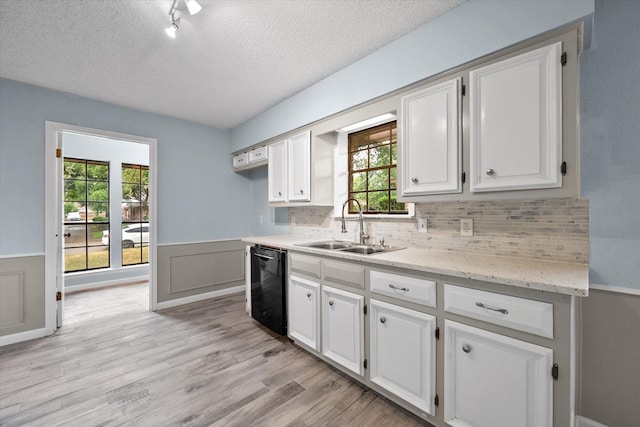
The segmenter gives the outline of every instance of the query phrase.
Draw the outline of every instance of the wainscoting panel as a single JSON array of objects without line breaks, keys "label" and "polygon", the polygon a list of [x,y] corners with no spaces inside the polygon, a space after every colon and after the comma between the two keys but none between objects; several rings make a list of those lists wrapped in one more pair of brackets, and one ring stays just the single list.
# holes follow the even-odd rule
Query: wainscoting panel
[{"label": "wainscoting panel", "polygon": [[244,250],[246,243],[236,240],[158,246],[158,294],[158,303],[226,289],[243,285],[245,277],[244,269],[245,257]]},{"label": "wainscoting panel", "polygon": [[44,272],[44,255],[35,255],[33,256],[6,257],[0,258],[0,336],[6,336],[45,327],[44,291],[45,287]]},{"label": "wainscoting panel", "polygon": [[19,326],[24,324],[24,273],[19,271],[17,272],[6,272],[0,273],[0,329],[2,329]]}]

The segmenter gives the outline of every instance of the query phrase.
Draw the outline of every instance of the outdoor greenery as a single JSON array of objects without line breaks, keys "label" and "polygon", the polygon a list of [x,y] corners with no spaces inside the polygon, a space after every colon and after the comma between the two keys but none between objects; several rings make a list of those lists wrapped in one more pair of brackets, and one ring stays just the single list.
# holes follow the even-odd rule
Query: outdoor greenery
[{"label": "outdoor greenery", "polygon": [[[67,272],[77,271],[86,269],[85,258],[85,253],[81,254],[65,255],[64,259],[65,265],[64,271]],[[109,264],[109,253],[106,247],[103,251],[89,252],[88,264],[89,268],[107,267]],[[137,248],[123,249],[123,265],[138,264],[140,263],[141,247],[135,247]],[[142,258],[146,263],[149,258],[149,247],[142,247]]]},{"label": "outdoor greenery", "polygon": [[[358,200],[366,213],[402,213],[406,212],[405,204],[396,202],[397,145],[396,128],[396,121],[354,133],[349,135],[350,169],[349,196]],[[349,209],[351,213],[357,212],[357,208],[353,202]]]},{"label": "outdoor greenery", "polygon": [[122,164],[122,199],[126,206],[127,213],[123,213],[124,220],[137,220],[144,221],[148,220],[149,204],[149,173],[148,166],[135,165],[129,164]]},{"label": "outdoor greenery", "polygon": [[96,216],[101,217],[105,221],[107,220],[109,211],[109,163],[103,162],[72,159],[65,158],[63,175],[64,179],[64,207],[65,215],[70,212],[76,211],[88,205],[88,209],[94,212]]}]

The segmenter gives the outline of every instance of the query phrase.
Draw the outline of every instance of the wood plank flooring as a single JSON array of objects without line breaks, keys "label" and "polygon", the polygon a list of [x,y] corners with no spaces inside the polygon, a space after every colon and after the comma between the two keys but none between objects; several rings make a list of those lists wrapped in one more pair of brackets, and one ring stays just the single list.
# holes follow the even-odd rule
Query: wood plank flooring
[{"label": "wood plank flooring", "polygon": [[234,295],[155,312],[148,312],[148,283],[67,294],[64,327],[52,336],[0,348],[0,426],[169,426],[419,426],[428,424],[256,323],[244,312],[244,295]]}]

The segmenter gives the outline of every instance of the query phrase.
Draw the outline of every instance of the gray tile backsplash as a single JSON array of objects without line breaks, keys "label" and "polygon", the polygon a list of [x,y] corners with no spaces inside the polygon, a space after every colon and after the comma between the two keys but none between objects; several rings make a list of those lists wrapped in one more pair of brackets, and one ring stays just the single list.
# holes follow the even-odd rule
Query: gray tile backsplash
[{"label": "gray tile backsplash", "polygon": [[[407,245],[466,253],[479,253],[565,262],[589,263],[589,208],[587,200],[571,199],[551,199],[547,200],[532,200],[418,203],[415,207],[416,217],[428,219],[428,233],[418,233],[415,219],[367,218],[365,222],[368,232],[376,243],[384,236],[386,242],[393,245]],[[348,234],[340,234],[340,219],[333,219],[333,207],[298,207],[289,209],[289,233],[313,238],[353,240],[358,240],[358,223],[354,219],[347,222]],[[459,218],[473,218],[474,236],[464,237],[459,235]]]}]

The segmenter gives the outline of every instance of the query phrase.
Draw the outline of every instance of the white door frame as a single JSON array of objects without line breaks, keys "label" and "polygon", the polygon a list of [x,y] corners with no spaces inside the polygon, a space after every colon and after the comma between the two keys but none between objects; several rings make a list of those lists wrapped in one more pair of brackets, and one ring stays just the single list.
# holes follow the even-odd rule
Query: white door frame
[{"label": "white door frame", "polygon": [[149,306],[152,311],[157,308],[157,184],[157,139],[97,129],[51,121],[45,121],[45,128],[45,297],[45,324],[46,336],[54,333],[61,319],[57,314],[62,308],[62,302],[58,304],[55,297],[57,290],[63,291],[62,261],[62,193],[61,189],[62,175],[62,161],[64,154],[59,158],[56,157],[56,149],[61,147],[61,134],[65,132],[145,144],[149,146],[149,188],[151,198],[149,220],[150,225],[149,258],[149,281],[150,285],[149,300]]}]

